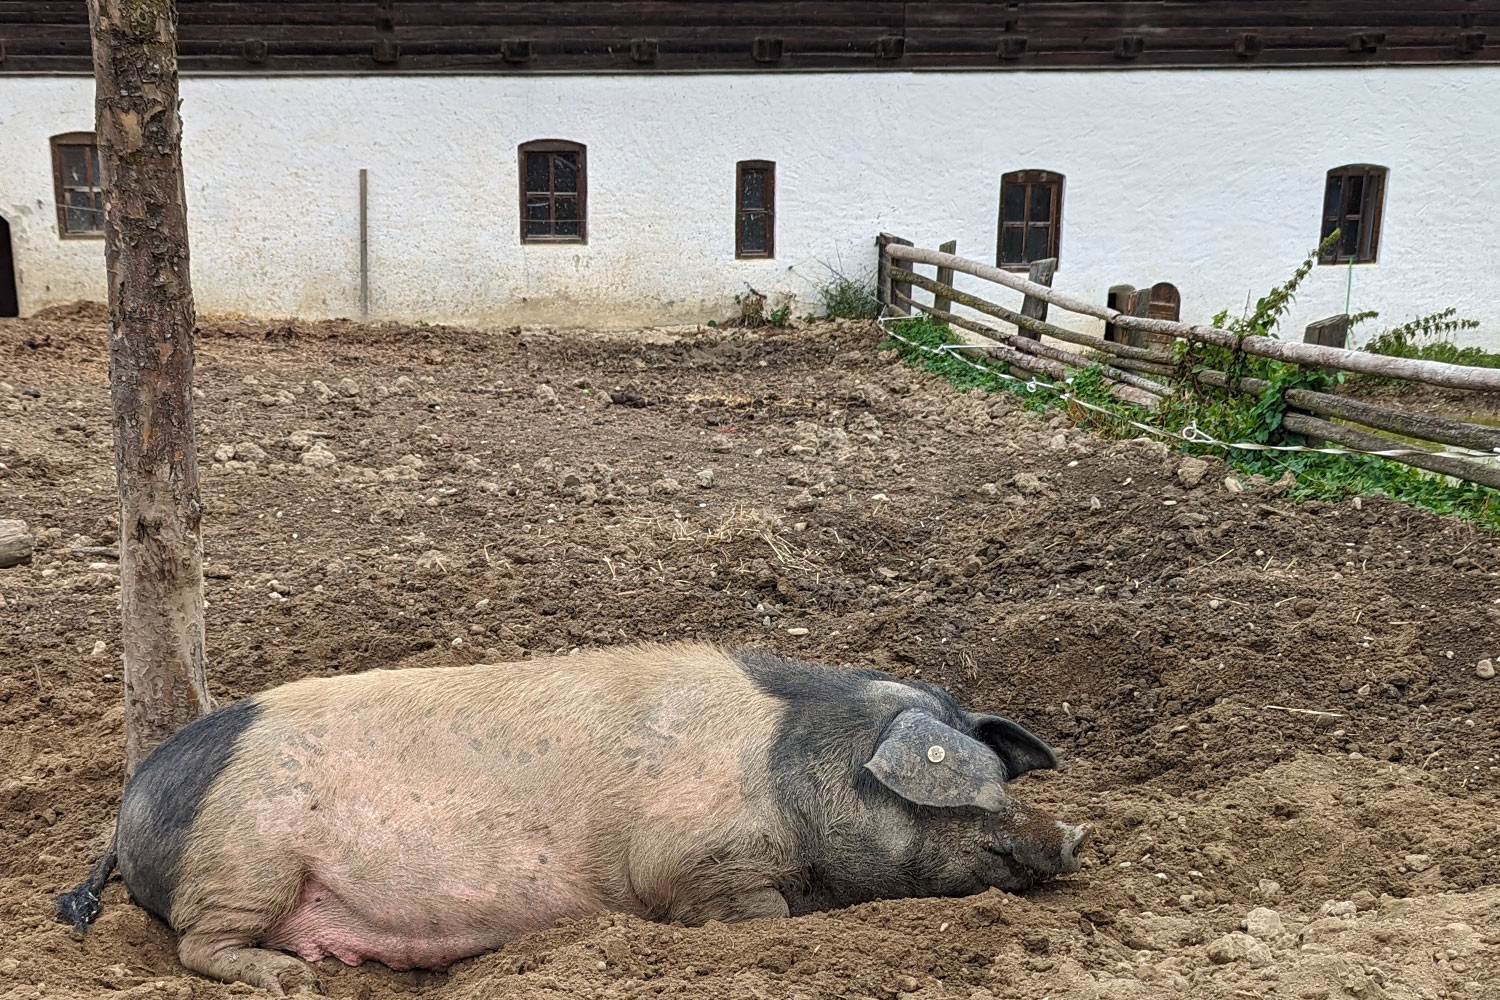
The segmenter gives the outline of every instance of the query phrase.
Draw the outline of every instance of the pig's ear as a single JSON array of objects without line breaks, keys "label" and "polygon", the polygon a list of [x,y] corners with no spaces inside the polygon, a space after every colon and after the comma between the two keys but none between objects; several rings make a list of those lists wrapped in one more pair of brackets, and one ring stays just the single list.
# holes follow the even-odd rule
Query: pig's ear
[{"label": "pig's ear", "polygon": [[1005,802],[1005,768],[991,748],[947,725],[921,709],[909,709],[900,713],[887,729],[865,768],[888,788],[913,804],[941,807],[977,807],[995,811]]},{"label": "pig's ear", "polygon": [[1011,719],[992,715],[973,716],[976,736],[993,750],[1004,764],[1007,780],[1013,780],[1030,771],[1040,769],[1049,770],[1056,769],[1058,762],[1054,752],[1047,743]]}]

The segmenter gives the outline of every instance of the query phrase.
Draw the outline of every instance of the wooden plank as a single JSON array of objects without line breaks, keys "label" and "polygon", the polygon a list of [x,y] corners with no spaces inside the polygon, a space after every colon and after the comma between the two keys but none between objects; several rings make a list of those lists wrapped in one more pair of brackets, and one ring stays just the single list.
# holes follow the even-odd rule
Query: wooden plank
[{"label": "wooden plank", "polygon": [[1346,314],[1341,314],[1310,323],[1306,328],[1304,338],[1305,343],[1342,348],[1346,347],[1347,335],[1350,324],[1350,317]]},{"label": "wooden plank", "polygon": [[[1010,365],[1013,374],[1043,374],[1059,383],[1068,378],[1068,366],[1049,358],[1025,353],[1008,343],[1000,342],[1000,332],[966,317],[948,313],[938,314],[930,305],[909,299],[899,300],[900,304],[929,315],[951,326],[969,330],[989,338],[992,342],[983,344],[977,352]],[[1150,410],[1159,404],[1161,398],[1157,393],[1121,382],[1118,377],[1125,373],[1116,373],[1117,377],[1105,377],[1103,380],[1109,392],[1119,400]],[[1027,341],[1028,350],[1033,350],[1040,346]],[[1076,367],[1088,367],[1086,362]]]},{"label": "wooden plank", "polygon": [[[942,266],[937,266],[937,284],[951,287],[954,282],[954,273],[952,269]],[[945,312],[951,310],[951,301],[939,293],[934,293],[934,309]],[[950,254],[956,254],[957,240],[949,240],[939,246],[939,251]]]},{"label": "wooden plank", "polygon": [[[1031,263],[1028,272],[1028,278],[1031,282],[1050,287],[1059,262],[1056,258],[1046,258]],[[1023,299],[1021,314],[1037,321],[1045,321],[1047,316],[1047,303],[1045,299],[1028,296]],[[1023,331],[1023,335],[1033,339],[1040,339],[1040,334],[1030,331]]]},{"label": "wooden plank", "polygon": [[[1500,64],[1500,0],[1256,0],[1182,3],[1159,0],[1022,0],[1010,3],[724,0],[714,2],[599,0],[432,2],[405,0],[398,4],[320,0],[238,3],[221,0],[181,0],[182,67],[191,72],[478,72],[531,73],[964,69],[1021,70],[1036,68]],[[1,74],[92,72],[85,6],[74,0],[0,0]],[[513,37],[531,41],[535,58],[519,65],[495,59],[489,45]],[[780,38],[783,56],[773,63],[756,63],[747,50],[757,37]],[[661,52],[655,62],[635,63],[622,53],[637,38],[656,38]],[[377,37],[401,47],[400,60],[377,65],[362,48]],[[258,65],[236,57],[247,41],[268,44],[268,58]],[[1140,54],[1124,60],[1116,52],[1126,36],[1143,39]],[[1351,35],[1384,36],[1369,48],[1349,45]],[[1236,54],[1236,42],[1252,34],[1256,44]]]},{"label": "wooden plank", "polygon": [[[967,292],[950,288],[942,288],[943,292],[955,302],[1012,324],[1023,330],[1039,335],[1029,339],[1037,340],[1042,335],[1119,357],[1142,361],[1168,368],[1172,367],[1172,356],[1163,353],[1112,342],[1063,327],[1051,322],[1037,320]],[[893,280],[903,280],[935,293],[941,288],[932,280],[901,267],[899,262],[893,262],[889,268]]]}]

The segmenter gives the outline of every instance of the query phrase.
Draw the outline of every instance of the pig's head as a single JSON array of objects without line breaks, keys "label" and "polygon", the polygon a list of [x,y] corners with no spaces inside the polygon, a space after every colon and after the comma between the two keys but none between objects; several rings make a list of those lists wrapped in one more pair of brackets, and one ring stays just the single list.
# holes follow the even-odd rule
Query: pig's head
[{"label": "pig's head", "polygon": [[1089,829],[1060,823],[1009,794],[1007,782],[1032,770],[1056,767],[1056,757],[1045,743],[1010,718],[961,712],[937,713],[923,707],[907,707],[891,718],[862,769],[881,786],[866,797],[875,813],[905,836],[905,865],[930,894],[962,894],[994,887],[1016,890],[1050,877],[1079,870],[1079,853],[1090,837]]},{"label": "pig's head", "polygon": [[1046,743],[1009,718],[964,711],[943,688],[899,680],[877,671],[830,671],[761,654],[741,653],[741,661],[762,689],[783,699],[786,708],[771,756],[771,789],[798,831],[801,872],[797,884],[782,887],[793,914],[881,898],[974,894],[992,887],[1016,890],[1079,868],[1079,854],[1091,835],[1086,828],[1061,823],[1010,795],[1010,782],[1033,770],[1056,768],[1056,757]]}]

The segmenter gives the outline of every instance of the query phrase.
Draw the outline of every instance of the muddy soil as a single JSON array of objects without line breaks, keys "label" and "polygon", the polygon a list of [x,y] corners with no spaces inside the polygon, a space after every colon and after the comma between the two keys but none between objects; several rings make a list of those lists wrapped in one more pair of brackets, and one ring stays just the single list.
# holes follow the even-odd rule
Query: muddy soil
[{"label": "muddy soil", "polygon": [[[1058,747],[1061,771],[1024,778],[1016,791],[1099,833],[1082,872],[1025,895],[883,902],[799,919],[688,929],[605,915],[564,924],[438,974],[322,964],[322,988],[342,998],[624,997],[1303,998],[1500,998],[1500,680],[1479,677],[1476,662],[1500,654],[1500,545],[1494,535],[1378,499],[1294,505],[1265,483],[1227,483],[1223,467],[1185,462],[1151,442],[1112,442],[998,396],[967,395],[881,351],[872,327],[832,323],[785,331],[646,331],[626,337],[232,320],[204,323],[198,374],[212,692],[227,701],[303,675],[546,655],[630,640],[695,637],[942,682],[969,705],[1018,717]],[[176,964],[172,935],[110,884],[102,918],[82,941],[50,918],[49,897],[79,880],[108,837],[119,795],[123,736],[115,563],[74,549],[109,546],[116,535],[102,313],[86,307],[0,325],[0,517],[24,518],[40,538],[34,561],[0,574],[0,998],[245,996],[256,991],[201,980]]]}]

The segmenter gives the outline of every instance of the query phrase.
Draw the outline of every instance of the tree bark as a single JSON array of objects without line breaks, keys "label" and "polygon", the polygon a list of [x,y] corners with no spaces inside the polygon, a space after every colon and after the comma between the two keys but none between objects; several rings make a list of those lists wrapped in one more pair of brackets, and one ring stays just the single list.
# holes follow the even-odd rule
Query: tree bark
[{"label": "tree bark", "polygon": [[195,321],[189,274],[188,238],[182,169],[176,45],[176,9],[171,0],[88,0],[96,81],[97,141],[105,196],[105,242],[110,320],[110,373],[119,509],[126,721],[126,777],[170,733],[212,708],[206,685],[202,579],[201,513],[191,391]]}]

